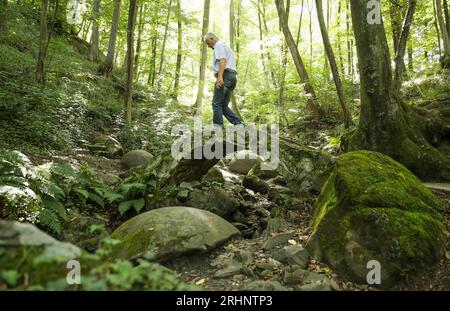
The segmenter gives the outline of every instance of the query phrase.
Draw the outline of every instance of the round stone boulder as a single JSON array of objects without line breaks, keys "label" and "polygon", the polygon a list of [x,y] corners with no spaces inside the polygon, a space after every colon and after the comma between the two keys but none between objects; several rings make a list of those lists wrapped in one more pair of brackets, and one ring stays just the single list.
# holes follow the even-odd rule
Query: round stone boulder
[{"label": "round stone boulder", "polygon": [[242,174],[247,174],[251,170],[254,165],[260,162],[261,162],[261,158],[259,156],[252,152],[248,150],[242,150],[236,154],[230,163],[229,168],[229,170],[235,173]]},{"label": "round stone boulder", "polygon": [[134,150],[127,153],[123,156],[122,161],[121,161],[124,166],[129,169],[136,167],[142,166],[146,166],[150,164],[154,156],[148,152],[144,150]]},{"label": "round stone boulder", "polygon": [[194,208],[176,206],[156,209],[139,215],[129,220],[123,224],[113,232],[112,238],[122,241],[114,248],[113,255],[116,258],[122,258],[126,259],[135,258],[149,251],[154,253],[157,260],[166,260],[175,258],[184,255],[198,252],[200,253],[209,251],[219,246],[235,236],[239,236],[240,232],[231,224],[226,221],[222,218],[210,212]]}]

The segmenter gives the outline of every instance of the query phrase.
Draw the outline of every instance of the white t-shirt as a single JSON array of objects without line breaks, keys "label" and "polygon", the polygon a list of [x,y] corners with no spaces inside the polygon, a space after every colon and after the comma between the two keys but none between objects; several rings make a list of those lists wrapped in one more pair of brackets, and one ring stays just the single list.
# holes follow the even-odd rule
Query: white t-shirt
[{"label": "white t-shirt", "polygon": [[214,74],[217,74],[219,70],[219,60],[225,57],[226,61],[225,69],[231,69],[235,71],[236,71],[236,68],[234,56],[232,51],[230,47],[225,43],[221,41],[216,42],[216,43],[214,47],[213,60]]}]

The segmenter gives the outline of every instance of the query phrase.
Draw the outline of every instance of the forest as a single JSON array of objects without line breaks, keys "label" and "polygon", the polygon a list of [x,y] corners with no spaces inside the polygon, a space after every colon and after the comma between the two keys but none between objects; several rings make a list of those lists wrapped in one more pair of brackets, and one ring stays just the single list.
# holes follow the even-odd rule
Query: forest
[{"label": "forest", "polygon": [[104,0],[0,0],[0,291],[436,291],[450,291],[450,18],[448,0]]}]

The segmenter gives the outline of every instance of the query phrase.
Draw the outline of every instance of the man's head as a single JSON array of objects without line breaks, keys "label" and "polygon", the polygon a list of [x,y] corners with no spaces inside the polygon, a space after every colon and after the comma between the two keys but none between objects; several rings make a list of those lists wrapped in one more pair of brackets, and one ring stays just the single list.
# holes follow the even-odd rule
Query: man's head
[{"label": "man's head", "polygon": [[204,37],[204,41],[208,46],[209,47],[213,49],[215,45],[219,40],[217,36],[215,34],[211,33],[207,33]]}]

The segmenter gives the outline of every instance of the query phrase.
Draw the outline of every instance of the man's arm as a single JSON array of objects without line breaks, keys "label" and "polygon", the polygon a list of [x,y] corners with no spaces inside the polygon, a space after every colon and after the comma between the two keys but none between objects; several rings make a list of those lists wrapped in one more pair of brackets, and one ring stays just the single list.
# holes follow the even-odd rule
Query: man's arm
[{"label": "man's arm", "polygon": [[226,64],[226,60],[225,58],[221,58],[219,61],[219,68],[218,75],[217,79],[216,84],[218,88],[222,87],[224,84],[223,78],[223,74],[225,69]]}]

